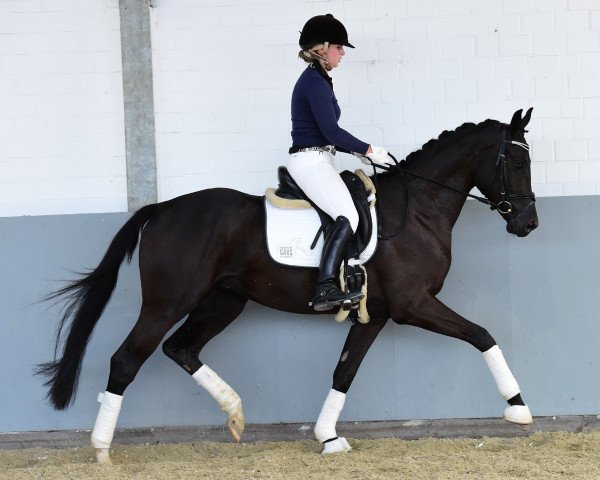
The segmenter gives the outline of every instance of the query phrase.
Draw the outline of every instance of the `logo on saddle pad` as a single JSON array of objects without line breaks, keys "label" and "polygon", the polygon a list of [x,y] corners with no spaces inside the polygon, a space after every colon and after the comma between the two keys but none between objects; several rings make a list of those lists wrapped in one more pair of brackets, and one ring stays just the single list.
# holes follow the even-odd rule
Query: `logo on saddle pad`
[{"label": "logo on saddle pad", "polygon": [[283,258],[293,258],[296,251],[306,254],[306,250],[300,245],[301,239],[299,238],[294,238],[291,243],[287,244],[280,244],[278,248],[279,252],[279,256]]}]

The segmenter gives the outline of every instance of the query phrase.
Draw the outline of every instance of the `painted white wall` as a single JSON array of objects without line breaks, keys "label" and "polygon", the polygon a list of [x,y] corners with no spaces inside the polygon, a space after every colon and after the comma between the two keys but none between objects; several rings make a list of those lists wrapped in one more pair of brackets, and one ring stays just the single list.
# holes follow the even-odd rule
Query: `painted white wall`
[{"label": "painted white wall", "polygon": [[[599,0],[361,0],[329,1],[152,0],[159,200],[207,187],[226,186],[258,194],[274,184],[276,166],[285,163],[290,140],[289,95],[304,64],[296,58],[298,32],[309,16],[331,12],[345,22],[356,50],[349,49],[341,67],[333,73],[336,93],[342,108],[341,125],[367,142],[387,147],[398,156],[404,156],[444,130],[453,129],[464,122],[495,118],[506,122],[517,108],[535,108],[528,138],[532,146],[534,191],[540,196],[600,194],[600,4]],[[123,211],[127,209],[118,0],[1,0],[0,5],[0,216]],[[353,168],[360,162],[340,154],[340,167]]]},{"label": "painted white wall", "polygon": [[[275,167],[286,162],[286,152],[291,143],[289,103],[294,82],[304,66],[296,57],[299,31],[310,16],[329,12],[344,21],[356,50],[348,49],[341,67],[333,72],[335,90],[342,109],[341,125],[368,143],[387,146],[397,156],[404,156],[446,129],[453,129],[466,121],[478,122],[491,117],[508,123],[515,109],[535,107],[528,138],[532,146],[534,192],[541,196],[600,194],[600,42],[600,2],[596,0],[446,0],[246,1],[154,0],[153,39],[160,199],[166,199],[190,191],[215,186],[228,186],[259,194],[275,182]],[[353,158],[339,154],[341,165],[347,168],[360,165]]]},{"label": "painted white wall", "polygon": [[0,5],[0,216],[7,216],[122,211],[127,209],[123,119],[123,105],[118,0],[1,0]]}]

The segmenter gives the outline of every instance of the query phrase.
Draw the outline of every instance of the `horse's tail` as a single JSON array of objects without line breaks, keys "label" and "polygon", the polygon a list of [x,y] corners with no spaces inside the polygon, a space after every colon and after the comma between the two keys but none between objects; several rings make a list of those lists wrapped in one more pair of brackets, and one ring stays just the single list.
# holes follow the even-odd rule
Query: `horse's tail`
[{"label": "horse's tail", "polygon": [[[73,400],[79,379],[82,360],[90,337],[112,294],[117,282],[120,265],[126,257],[129,263],[137,245],[140,232],[157,208],[157,203],[139,209],[124,225],[115,236],[97,268],[76,281],[47,296],[45,300],[65,298],[67,302],[57,331],[54,361],[38,365],[36,373],[50,378],[44,383],[49,389],[47,397],[56,410],[66,409]],[[61,331],[69,323],[68,331],[61,358],[56,361],[56,356],[61,344]]]}]

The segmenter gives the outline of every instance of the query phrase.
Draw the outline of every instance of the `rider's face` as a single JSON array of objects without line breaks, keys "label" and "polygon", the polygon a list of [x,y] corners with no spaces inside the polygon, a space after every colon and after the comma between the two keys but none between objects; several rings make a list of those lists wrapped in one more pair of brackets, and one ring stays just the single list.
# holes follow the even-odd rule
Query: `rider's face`
[{"label": "rider's face", "polygon": [[345,53],[343,45],[334,44],[330,44],[326,52],[325,51],[325,56],[327,60],[327,65],[328,69],[332,69],[337,67]]}]

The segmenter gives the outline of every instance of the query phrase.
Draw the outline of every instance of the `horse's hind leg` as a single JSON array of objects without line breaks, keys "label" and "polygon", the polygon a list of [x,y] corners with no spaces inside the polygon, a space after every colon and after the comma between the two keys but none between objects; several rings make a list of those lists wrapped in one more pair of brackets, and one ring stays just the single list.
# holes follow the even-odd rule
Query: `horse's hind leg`
[{"label": "horse's hind leg", "polygon": [[105,393],[100,395],[98,400],[101,404],[92,435],[92,444],[96,449],[98,463],[110,463],[109,451],[121,406],[124,391],[133,380],[142,365],[157,347],[164,336],[175,323],[180,320],[183,315],[174,314],[162,315],[153,312],[142,305],[141,313],[137,322],[128,336],[112,357],[108,384]]},{"label": "horse's hind leg", "polygon": [[408,318],[398,321],[399,316],[394,316],[395,321],[412,325],[434,332],[466,341],[475,347],[481,352],[502,396],[509,404],[504,413],[504,418],[509,422],[525,425],[534,422],[529,409],[522,400],[519,386],[508,366],[500,349],[493,338],[486,329],[463,318],[434,297],[430,297],[418,303],[418,309],[414,310]]},{"label": "horse's hind leg", "polygon": [[201,300],[194,310],[190,313],[188,318],[163,345],[163,352],[191,375],[199,385],[206,389],[228,415],[227,426],[234,440],[239,443],[245,424],[241,400],[237,393],[214,372],[207,365],[203,365],[198,356],[203,347],[213,338],[227,327],[242,311],[246,303],[247,299],[229,290],[213,287]]}]

